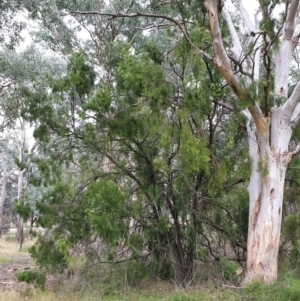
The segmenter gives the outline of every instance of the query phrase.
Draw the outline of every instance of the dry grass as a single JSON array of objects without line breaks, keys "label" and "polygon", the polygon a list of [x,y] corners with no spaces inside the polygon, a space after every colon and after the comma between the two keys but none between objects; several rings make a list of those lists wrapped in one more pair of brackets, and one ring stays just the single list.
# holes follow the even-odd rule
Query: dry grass
[{"label": "dry grass", "polygon": [[[34,244],[35,240],[28,237],[26,238],[21,253],[19,250],[19,246],[13,233],[9,235],[5,235],[0,238],[0,301],[23,301],[27,300],[34,301],[65,301],[72,300],[76,301],[91,300],[101,300],[99,293],[98,294],[92,293],[86,294],[76,291],[76,285],[77,279],[67,280],[67,283],[65,277],[61,277],[57,275],[48,275],[47,279],[50,284],[51,290],[43,292],[29,284],[17,282],[14,276],[16,272],[29,268],[35,268],[35,265],[28,252],[28,248]],[[79,264],[77,261],[75,266]],[[62,279],[60,284],[60,278]],[[59,284],[57,288],[55,286]]]},{"label": "dry grass", "polygon": [[30,258],[30,256],[28,253],[28,248],[32,246],[34,244],[35,240],[29,238],[25,239],[21,253],[19,250],[19,246],[16,240],[13,236],[4,236],[0,238],[0,263],[17,263],[21,261],[25,258]]},{"label": "dry grass", "polygon": [[234,295],[222,292],[213,288],[205,288],[195,287],[186,292],[181,291],[177,291],[173,283],[161,281],[149,280],[142,281],[137,287],[116,287],[110,284],[102,282],[103,278],[83,278],[79,276],[79,271],[84,263],[84,259],[76,258],[72,264],[72,274],[70,280],[64,275],[47,275],[46,291],[41,291],[30,284],[16,282],[14,276],[17,271],[21,271],[28,267],[35,268],[34,263],[28,252],[28,248],[34,244],[34,240],[26,239],[23,250],[19,253],[18,246],[15,240],[10,237],[2,237],[0,240],[0,301],[24,301],[28,300],[33,301],[106,301],[193,301],[224,300],[229,301],[238,300]]},{"label": "dry grass", "polygon": [[4,292],[0,294],[0,301],[23,301],[27,300],[34,301],[72,301],[80,301],[89,300],[91,301],[102,300],[100,295],[98,299],[97,297],[82,296],[76,292],[67,294],[62,292],[48,292],[50,291],[43,292],[37,291],[30,287],[21,292],[15,291],[10,291]]}]

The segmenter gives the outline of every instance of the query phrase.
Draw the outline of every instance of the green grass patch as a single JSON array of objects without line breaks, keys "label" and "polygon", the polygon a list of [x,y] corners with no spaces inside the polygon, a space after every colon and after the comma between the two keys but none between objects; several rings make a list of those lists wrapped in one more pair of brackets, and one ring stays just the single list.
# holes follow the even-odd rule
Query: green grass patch
[{"label": "green grass patch", "polygon": [[9,254],[1,253],[0,254],[0,264],[4,264],[9,263],[15,262],[14,261],[10,255]]},{"label": "green grass patch", "polygon": [[[52,301],[90,301],[99,300],[108,301],[216,301],[300,301],[300,269],[292,271],[286,266],[280,268],[278,281],[268,285],[256,282],[242,288],[238,287],[242,279],[235,273],[239,265],[231,261],[221,260],[211,265],[198,266],[198,277],[194,277],[194,285],[185,291],[176,289],[175,282],[159,280],[142,264],[131,261],[112,265],[92,265],[92,268],[85,270],[88,263],[86,256],[69,256],[68,267],[64,272],[69,274],[69,280],[65,275],[57,282],[47,286],[45,280],[45,274],[35,270],[29,270],[16,274],[18,280],[27,282],[14,283],[10,290],[1,292],[0,301],[23,301],[27,300]],[[28,246],[32,245],[33,241],[27,241],[22,252],[18,252],[18,244],[14,241],[7,241],[3,238],[0,245],[0,263],[14,263],[31,262],[27,250]],[[42,291],[46,286],[50,291]]]},{"label": "green grass patch", "polygon": [[[22,292],[5,292],[0,295],[0,301],[9,301],[14,300],[23,301],[28,300],[37,301],[35,300],[44,301],[65,301],[69,300],[76,301],[92,301],[96,300],[111,301],[209,301],[213,300],[218,301],[296,301],[300,300],[300,288],[298,279],[286,279],[273,284],[265,286],[258,282],[252,284],[244,288],[230,290],[219,288],[192,288],[187,291],[176,291],[174,287],[172,292],[152,292],[136,289],[123,294],[121,290],[118,294],[104,295],[100,292],[92,289],[84,291],[73,290],[73,291],[66,290],[62,287],[59,291],[41,291],[33,286]],[[149,289],[151,289],[151,283],[149,283]]]}]

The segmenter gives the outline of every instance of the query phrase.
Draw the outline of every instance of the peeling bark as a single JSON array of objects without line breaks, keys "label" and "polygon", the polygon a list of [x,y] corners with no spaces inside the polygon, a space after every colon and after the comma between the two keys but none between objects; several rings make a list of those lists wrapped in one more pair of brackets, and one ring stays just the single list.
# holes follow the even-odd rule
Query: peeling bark
[{"label": "peeling bark", "polygon": [[[257,279],[267,283],[277,279],[277,261],[279,246],[282,216],[282,207],[285,176],[287,167],[293,156],[293,152],[289,152],[288,148],[292,132],[292,128],[299,119],[300,84],[297,85],[294,91],[288,99],[288,79],[292,54],[299,37],[294,36],[299,0],[293,0],[287,5],[286,16],[286,21],[282,29],[281,43],[276,51],[274,89],[275,95],[287,101],[280,107],[275,106],[270,111],[268,105],[268,95],[270,87],[269,83],[264,86],[265,104],[266,110],[264,116],[258,104],[249,107],[245,114],[248,120],[247,127],[249,146],[249,153],[252,163],[251,175],[248,188],[249,194],[249,221],[247,247],[247,269],[245,282],[250,282]],[[241,86],[239,80],[232,70],[229,59],[224,47],[219,26],[216,0],[205,0],[205,6],[208,12],[215,56],[212,62],[222,75],[232,90],[241,101],[245,102],[245,92]],[[252,36],[257,34],[261,35],[258,41],[257,50],[253,57],[252,67],[249,67],[249,62],[244,66],[240,66],[241,70],[252,68],[251,72],[243,72],[246,76],[245,80],[246,84],[259,79],[259,57],[261,53],[268,58],[269,62],[263,61],[266,74],[270,73],[270,61],[269,50],[276,37],[265,31],[258,31],[256,27],[251,20],[239,0],[237,6]],[[231,21],[229,14],[224,10],[223,15],[227,23],[232,40],[231,52],[236,63],[240,60],[240,42]],[[268,7],[260,1],[263,19],[268,22],[269,18]],[[266,81],[270,79],[267,75]],[[244,64],[242,59],[240,64]]]},{"label": "peeling bark", "polygon": [[249,138],[249,145],[250,155],[252,162],[252,171],[248,188],[250,201],[249,212],[249,222],[247,246],[247,269],[245,282],[250,282],[254,280],[260,280],[266,283],[277,280],[277,263],[281,229],[282,211],[284,184],[287,167],[293,155],[288,152],[288,145],[291,135],[291,130],[288,124],[283,121],[282,114],[282,108],[276,108],[270,119],[270,126],[272,134],[269,131],[264,134],[257,130],[250,118],[247,123],[247,127]]}]

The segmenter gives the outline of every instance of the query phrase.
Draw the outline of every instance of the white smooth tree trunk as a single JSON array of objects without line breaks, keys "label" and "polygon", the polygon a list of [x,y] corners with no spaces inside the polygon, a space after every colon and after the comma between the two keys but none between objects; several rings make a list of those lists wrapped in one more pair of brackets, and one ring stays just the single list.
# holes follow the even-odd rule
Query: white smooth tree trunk
[{"label": "white smooth tree trunk", "polygon": [[[270,62],[273,57],[269,47],[273,38],[269,36],[267,31],[261,30],[257,24],[253,24],[249,15],[243,6],[241,0],[236,1],[236,6],[247,26],[252,40],[254,50],[252,56],[247,56],[243,52],[239,38],[229,14],[223,6],[222,14],[227,24],[231,37],[232,45],[228,51],[224,47],[218,19],[219,0],[205,0],[205,6],[209,15],[211,37],[213,41],[214,55],[211,59],[212,63],[222,75],[229,86],[239,99],[247,105],[247,127],[249,146],[249,156],[252,162],[251,176],[248,188],[249,194],[249,216],[247,250],[247,269],[245,282],[250,282],[255,279],[268,283],[277,279],[277,263],[279,247],[282,216],[282,208],[285,176],[287,167],[293,156],[298,150],[292,152],[288,149],[293,127],[299,120],[300,106],[300,81],[296,86],[292,94],[288,98],[288,84],[289,74],[293,52],[299,41],[299,36],[294,34],[299,17],[299,0],[286,1],[287,12],[285,20],[277,36],[280,40],[280,45],[274,48],[275,57],[273,61],[275,66],[274,89],[273,96],[285,103],[280,106],[274,105],[273,109],[269,107],[270,81],[274,79],[269,75],[273,72]],[[252,99],[259,99],[260,104],[251,102],[246,86],[260,82],[259,72],[260,68],[264,68],[265,84],[259,93],[264,95],[253,95]],[[270,21],[269,12],[270,7],[263,1],[255,1],[260,7],[264,21]],[[237,77],[232,68],[232,61],[241,69],[240,77]],[[243,77],[244,87],[239,81]],[[263,66],[260,65],[259,61],[263,61]],[[209,55],[203,54],[209,59]]]},{"label": "white smooth tree trunk", "polygon": [[4,204],[6,193],[6,189],[8,176],[7,171],[7,158],[5,157],[3,164],[3,173],[2,186],[0,198],[0,237],[2,236],[3,224],[3,216]]},{"label": "white smooth tree trunk", "polygon": [[[26,171],[25,167],[23,170],[19,169],[17,190],[18,192],[17,198],[18,202],[19,205],[23,202],[24,190],[25,189],[24,184],[24,176]],[[24,222],[22,217],[18,214],[17,214],[16,218],[17,238],[19,245],[20,252],[21,250],[23,245],[24,239],[24,230],[23,232],[24,226]],[[19,162],[23,164],[23,159],[24,155],[26,138],[25,134],[25,130],[23,127],[21,135],[21,139],[16,138],[18,142],[19,156]]]},{"label": "white smooth tree trunk", "polygon": [[282,108],[278,108],[273,112],[268,120],[270,130],[263,134],[257,130],[250,117],[248,120],[247,127],[249,142],[249,152],[252,163],[252,171],[248,188],[250,201],[249,208],[248,241],[247,239],[247,271],[245,281],[260,280],[264,282],[270,282],[276,280],[277,276],[277,263],[279,247],[282,216],[282,211],[284,184],[286,171],[288,165],[293,155],[287,151],[291,135],[291,130],[289,126],[285,124],[281,117]]},{"label": "white smooth tree trunk", "polygon": [[[17,237],[18,242],[20,251],[22,250],[22,248],[24,240],[24,230],[23,232],[24,226],[24,222],[22,217],[18,214],[17,213],[16,219]],[[20,204],[23,202],[24,190],[24,174],[26,170],[19,170],[18,183],[18,195],[17,200],[18,198],[18,204]]]}]

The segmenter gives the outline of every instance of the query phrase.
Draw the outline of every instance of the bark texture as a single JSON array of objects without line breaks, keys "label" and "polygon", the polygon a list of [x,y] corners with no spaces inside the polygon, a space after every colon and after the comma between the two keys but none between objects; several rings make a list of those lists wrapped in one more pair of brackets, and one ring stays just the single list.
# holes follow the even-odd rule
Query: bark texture
[{"label": "bark texture", "polygon": [[[277,279],[277,263],[280,238],[284,184],[287,166],[296,152],[290,152],[288,148],[292,132],[292,128],[299,120],[300,104],[300,85],[299,82],[288,99],[288,83],[289,73],[293,52],[299,40],[299,36],[295,36],[295,28],[299,14],[299,0],[286,1],[286,15],[282,27],[276,36],[273,29],[260,31],[258,23],[254,24],[240,1],[236,1],[236,5],[249,30],[254,49],[251,59],[244,54],[237,34],[230,16],[224,9],[222,13],[228,27],[231,37],[232,46],[226,52],[222,38],[218,18],[218,0],[205,0],[205,6],[209,15],[211,37],[213,41],[214,55],[212,62],[223,76],[229,86],[239,99],[247,104],[252,103],[244,114],[248,117],[247,128],[249,143],[249,153],[252,163],[251,177],[248,188],[249,194],[249,219],[247,249],[247,269],[245,282],[250,282],[255,279],[268,283]],[[257,104],[253,99],[259,99],[259,91],[253,91],[253,97],[246,96],[247,85],[258,83],[260,79],[259,72],[260,68],[264,68],[265,83],[262,91],[264,95]],[[271,61],[273,57],[270,51],[273,43],[280,35],[280,42],[278,48],[275,47],[275,67],[274,92],[270,91],[271,69]],[[264,1],[259,1],[263,21],[267,22],[271,21],[269,7]],[[280,107],[275,104],[273,108],[269,108],[269,100],[271,92],[284,103]],[[237,76],[233,71],[229,58],[239,67],[241,77]],[[259,61],[263,61],[263,66],[259,65]],[[240,81],[243,76],[243,86]]]},{"label": "bark texture", "polygon": [[245,281],[260,280],[267,283],[276,280],[277,276],[277,263],[280,238],[284,184],[286,171],[288,164],[292,158],[292,154],[288,152],[288,146],[291,135],[291,129],[283,121],[281,117],[282,108],[277,108],[273,113],[268,120],[269,128],[274,130],[273,134],[268,131],[264,134],[258,131],[249,117],[247,126],[249,141],[249,152],[252,163],[252,171],[250,181],[248,188],[250,201],[249,210],[249,219],[247,249],[247,271]]}]

